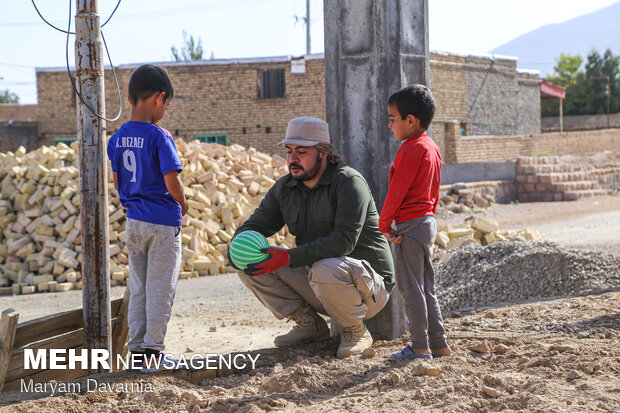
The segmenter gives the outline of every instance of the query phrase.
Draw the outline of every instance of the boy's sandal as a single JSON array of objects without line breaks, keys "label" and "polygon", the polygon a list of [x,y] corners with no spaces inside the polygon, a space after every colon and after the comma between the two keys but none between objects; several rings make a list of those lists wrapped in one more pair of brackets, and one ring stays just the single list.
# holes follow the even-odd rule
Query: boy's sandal
[{"label": "boy's sandal", "polygon": [[388,356],[388,360],[393,361],[409,360],[420,359],[431,359],[434,357],[430,354],[415,354],[408,344],[402,351],[395,352]]}]

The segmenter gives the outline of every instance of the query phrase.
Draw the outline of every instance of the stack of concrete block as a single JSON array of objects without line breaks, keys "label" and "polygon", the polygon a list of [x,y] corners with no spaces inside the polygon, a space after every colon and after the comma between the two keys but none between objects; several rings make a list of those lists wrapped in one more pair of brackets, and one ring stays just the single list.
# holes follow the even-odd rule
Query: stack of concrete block
[{"label": "stack of concrete block", "polygon": [[[61,143],[54,147],[43,146],[29,153],[21,146],[16,152],[0,153],[0,294],[28,293],[38,291],[62,291],[81,288],[81,242],[79,209],[80,201],[78,148],[76,142],[70,147]],[[277,155],[271,156],[238,145],[226,146],[177,140],[176,144],[184,169],[181,175],[190,208],[183,220],[182,240],[183,254],[182,278],[218,274],[227,270],[226,252],[234,231],[253,211],[276,180],[288,172],[285,159]],[[108,161],[110,268],[111,285],[124,284],[128,276],[128,252],[125,246],[125,214],[113,184],[112,175]],[[294,238],[284,229],[268,239],[272,246],[294,247]]]},{"label": "stack of concrete block", "polygon": [[474,243],[484,246],[489,245],[497,241],[513,240],[516,241],[541,240],[541,237],[537,229],[533,228],[524,229],[519,231],[500,231],[498,223],[494,220],[486,218],[471,216],[464,221],[462,225],[446,225],[439,228],[436,236],[434,248],[435,252],[439,249],[450,250],[458,248],[469,243]]},{"label": "stack of concrete block", "polygon": [[605,195],[610,191],[601,188],[596,179],[591,179],[589,170],[578,165],[564,164],[560,162],[560,158],[555,156],[546,156],[542,157],[517,157],[516,168],[517,199],[521,202],[535,202],[566,201],[575,200],[586,197]]}]

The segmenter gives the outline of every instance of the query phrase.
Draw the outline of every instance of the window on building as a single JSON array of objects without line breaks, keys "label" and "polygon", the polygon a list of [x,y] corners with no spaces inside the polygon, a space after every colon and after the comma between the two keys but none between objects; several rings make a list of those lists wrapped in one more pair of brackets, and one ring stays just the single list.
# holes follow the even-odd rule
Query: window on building
[{"label": "window on building", "polygon": [[267,70],[260,72],[260,98],[264,99],[281,98],[285,97],[285,69],[278,69],[276,70]]},{"label": "window on building", "polygon": [[62,143],[68,145],[66,146],[71,146],[72,143],[78,140],[76,139],[78,138],[56,138],[54,139],[53,140],[53,144],[55,147],[58,143]]},{"label": "window on building", "polygon": [[469,135],[468,130],[469,127],[467,122],[461,121],[460,124],[460,134],[461,136],[465,136]]},{"label": "window on building", "polygon": [[228,146],[227,135],[225,134],[209,134],[205,135],[196,135],[195,138],[197,140],[204,143],[214,143],[222,145]]}]

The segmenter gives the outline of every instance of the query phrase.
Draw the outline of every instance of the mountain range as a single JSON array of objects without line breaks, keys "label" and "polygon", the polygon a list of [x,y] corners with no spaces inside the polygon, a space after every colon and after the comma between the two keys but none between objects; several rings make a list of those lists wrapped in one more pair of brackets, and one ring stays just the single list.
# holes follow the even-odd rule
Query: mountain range
[{"label": "mountain range", "polygon": [[555,60],[562,53],[581,56],[586,63],[588,53],[595,49],[602,55],[608,47],[615,55],[620,55],[620,1],[603,9],[568,20],[562,23],[546,25],[518,37],[490,51],[490,53],[514,56],[518,57],[517,68],[539,70],[541,78],[554,73]]}]

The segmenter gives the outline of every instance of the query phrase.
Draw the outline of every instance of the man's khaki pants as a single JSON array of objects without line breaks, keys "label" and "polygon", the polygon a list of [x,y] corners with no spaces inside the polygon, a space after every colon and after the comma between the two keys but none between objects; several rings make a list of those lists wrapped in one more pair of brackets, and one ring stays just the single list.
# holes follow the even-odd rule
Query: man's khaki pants
[{"label": "man's khaki pants", "polygon": [[374,271],[367,262],[347,257],[337,257],[319,260],[312,265],[294,268],[287,266],[279,269],[272,273],[256,276],[250,276],[238,271],[239,278],[256,296],[263,305],[267,308],[279,319],[285,318],[307,302],[319,313],[330,316],[339,328],[357,325],[362,320],[372,318],[383,308],[389,298],[382,277]]}]

